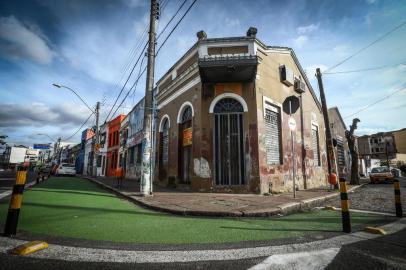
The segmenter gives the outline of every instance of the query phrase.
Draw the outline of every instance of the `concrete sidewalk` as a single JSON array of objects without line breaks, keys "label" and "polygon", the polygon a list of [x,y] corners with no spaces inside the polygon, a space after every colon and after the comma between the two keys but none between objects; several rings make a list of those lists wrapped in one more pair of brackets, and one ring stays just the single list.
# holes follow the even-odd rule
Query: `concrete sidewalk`
[{"label": "concrete sidewalk", "polygon": [[[139,191],[139,182],[132,180],[124,180],[122,188],[118,189],[116,180],[112,178],[101,178],[83,177],[114,193],[131,201],[151,209],[182,215],[212,216],[219,217],[223,216],[239,217],[246,216],[253,217],[283,215],[319,206],[328,199],[335,197],[339,200],[339,192],[325,189],[313,189],[297,191],[296,198],[293,198],[293,193],[286,193],[268,196],[252,194],[202,193],[181,191],[164,187],[154,186],[153,196],[143,197]],[[349,191],[351,191],[361,186],[349,187]]]}]

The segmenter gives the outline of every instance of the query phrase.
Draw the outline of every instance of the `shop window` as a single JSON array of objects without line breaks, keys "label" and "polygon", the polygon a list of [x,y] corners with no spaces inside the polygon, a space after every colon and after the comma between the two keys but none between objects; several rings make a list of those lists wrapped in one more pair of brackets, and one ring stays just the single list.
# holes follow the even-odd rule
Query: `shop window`
[{"label": "shop window", "polygon": [[131,147],[129,149],[129,164],[132,165],[135,163],[135,146]]},{"label": "shop window", "polygon": [[137,147],[137,156],[136,161],[137,165],[141,165],[142,161],[142,144],[138,144]]}]

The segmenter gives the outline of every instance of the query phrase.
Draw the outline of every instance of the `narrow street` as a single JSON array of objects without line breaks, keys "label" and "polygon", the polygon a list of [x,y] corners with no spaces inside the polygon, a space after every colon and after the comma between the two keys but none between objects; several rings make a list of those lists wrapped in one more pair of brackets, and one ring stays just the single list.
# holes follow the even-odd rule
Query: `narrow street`
[{"label": "narrow street", "polygon": [[[14,242],[6,241],[0,246],[0,257],[6,269],[44,269],[48,269],[55,265],[65,269],[116,269],[129,269],[135,267],[139,269],[189,269],[247,269],[251,267],[255,269],[288,269],[299,262],[311,261],[310,265],[328,265],[332,269],[340,269],[345,261],[335,257],[344,258],[364,244],[357,244],[359,240],[371,241],[377,245],[383,241],[392,247],[392,263],[403,267],[402,260],[399,255],[406,246],[402,238],[391,237],[389,242],[385,240],[372,240],[376,236],[362,232],[356,232],[366,226],[380,225],[397,220],[384,216],[356,213],[351,213],[354,236],[341,234],[340,212],[322,210],[289,215],[285,217],[255,218],[231,218],[215,219],[199,217],[180,217],[148,210],[141,208],[99,188],[88,180],[70,177],[56,177],[48,180],[26,191],[19,225],[20,231]],[[46,241],[50,244],[49,248],[24,257],[8,255],[4,252],[21,240],[19,239],[31,240],[38,239]],[[381,266],[382,262],[371,248],[369,252],[358,253],[359,262],[373,258],[377,261],[374,265]],[[0,221],[4,222],[8,202],[4,200],[0,205]],[[355,198],[365,196],[365,192],[370,192],[370,188],[362,188],[351,194]],[[395,232],[400,227],[401,223],[388,229]],[[276,266],[281,259],[285,266]],[[372,185],[371,189],[380,188],[380,185]],[[57,256],[61,253],[65,254],[63,259]],[[163,254],[171,253],[170,259]],[[390,212],[389,208],[380,211]]]}]

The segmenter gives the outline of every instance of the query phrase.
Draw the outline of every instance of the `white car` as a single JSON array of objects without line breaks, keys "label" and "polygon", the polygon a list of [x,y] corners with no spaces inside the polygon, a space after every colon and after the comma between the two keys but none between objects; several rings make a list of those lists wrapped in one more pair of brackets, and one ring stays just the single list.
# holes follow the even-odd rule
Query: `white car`
[{"label": "white car", "polygon": [[62,175],[69,175],[74,176],[76,175],[76,171],[74,166],[66,163],[63,163],[59,165],[56,171],[56,174],[57,176]]}]

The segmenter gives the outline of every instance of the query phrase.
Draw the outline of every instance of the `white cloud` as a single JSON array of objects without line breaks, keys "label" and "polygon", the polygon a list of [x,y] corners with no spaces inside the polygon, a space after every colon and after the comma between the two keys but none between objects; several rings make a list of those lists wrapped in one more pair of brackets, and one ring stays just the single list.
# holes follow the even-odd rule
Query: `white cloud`
[{"label": "white cloud", "polygon": [[302,48],[304,44],[308,41],[308,37],[305,35],[300,35],[300,36],[293,40],[295,45],[297,46],[295,47]]},{"label": "white cloud", "polygon": [[310,25],[298,27],[296,29],[298,34],[300,35],[310,33],[318,29],[319,27],[319,25],[314,24],[310,24]]},{"label": "white cloud", "polygon": [[235,27],[240,26],[240,22],[239,19],[233,18],[235,19],[230,18],[226,18],[225,21],[225,25],[228,27]]},{"label": "white cloud", "polygon": [[30,28],[23,24],[13,16],[8,17],[0,17],[0,54],[2,57],[14,59],[22,59],[27,58],[41,64],[47,64],[51,63],[54,53],[47,44],[47,39],[41,32],[38,27],[31,26]]},{"label": "white cloud", "polygon": [[56,125],[63,127],[74,127],[80,125],[89,116],[89,112],[82,106],[65,103],[60,104],[57,106],[51,107],[43,103],[37,102],[33,102],[30,104],[0,104],[0,128],[19,127],[27,127],[50,126]]}]

